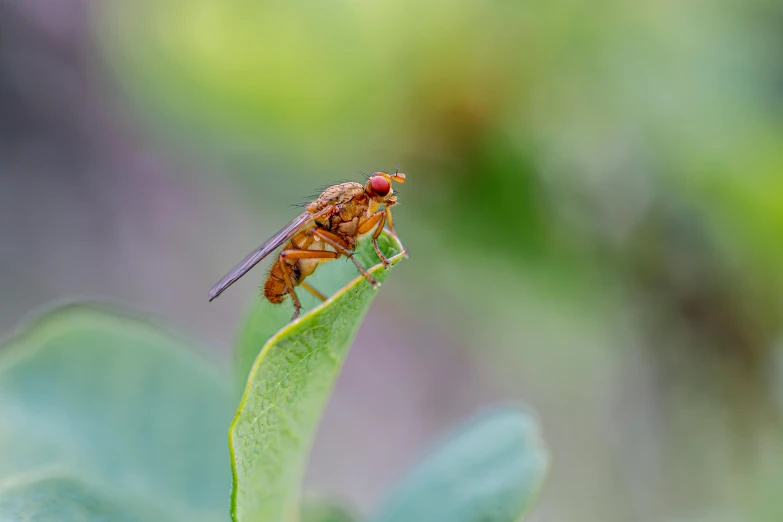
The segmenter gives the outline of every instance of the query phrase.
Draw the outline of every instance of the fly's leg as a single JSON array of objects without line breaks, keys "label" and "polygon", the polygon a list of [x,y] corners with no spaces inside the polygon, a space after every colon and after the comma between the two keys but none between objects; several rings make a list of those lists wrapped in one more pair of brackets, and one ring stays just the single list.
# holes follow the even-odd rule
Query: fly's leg
[{"label": "fly's leg", "polygon": [[292,299],[295,310],[291,321],[295,320],[298,316],[302,308],[295,290],[292,278],[291,269],[284,260],[281,252],[281,256],[278,262],[279,263],[288,292]]},{"label": "fly's leg", "polygon": [[[397,237],[396,231],[394,230],[393,223],[392,215],[390,207],[397,203],[396,196],[393,196],[386,204],[385,211],[386,209],[386,220],[388,228],[393,235]],[[408,256],[408,252],[403,248],[403,253],[407,259]]]},{"label": "fly's leg", "polygon": [[317,298],[322,301],[324,301],[328,298],[325,296],[310,285],[303,281],[299,284]]},{"label": "fly's leg", "polygon": [[385,203],[386,219],[386,223],[391,233],[396,236],[397,235],[394,229],[392,215],[391,211],[391,207],[397,203],[397,196],[393,196]]},{"label": "fly's leg", "polygon": [[312,234],[321,239],[326,243],[334,248],[338,253],[346,256],[354,263],[357,268],[373,287],[374,289],[381,285],[355,258],[353,253],[347,247],[342,239],[334,233],[315,227],[311,231]]},{"label": "fly's leg", "polygon": [[292,321],[297,318],[302,307],[298,297],[295,291],[295,287],[292,275],[291,269],[286,260],[291,259],[335,259],[340,257],[340,253],[320,250],[292,250],[283,250],[279,256],[279,262],[284,275],[288,291],[291,296],[295,309]]},{"label": "fly's leg", "polygon": [[396,236],[396,232],[394,231],[392,215],[391,210],[390,211],[391,204],[387,204],[386,211],[386,219],[388,226],[389,230]]},{"label": "fly's leg", "polygon": [[374,214],[358,228],[359,234],[363,234],[375,227],[377,227],[372,237],[372,243],[378,257],[383,263],[385,268],[389,269],[392,265],[390,261],[384,256],[379,247],[377,239],[382,231],[388,215],[388,207],[387,209],[381,210]]}]

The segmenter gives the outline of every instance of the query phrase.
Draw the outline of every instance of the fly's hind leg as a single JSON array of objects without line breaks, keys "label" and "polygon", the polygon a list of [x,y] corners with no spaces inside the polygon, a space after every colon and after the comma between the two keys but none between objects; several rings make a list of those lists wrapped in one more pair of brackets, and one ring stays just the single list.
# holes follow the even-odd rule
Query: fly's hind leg
[{"label": "fly's hind leg", "polygon": [[303,288],[309,292],[317,298],[322,301],[324,301],[328,298],[325,296],[310,285],[303,281],[299,283]]},{"label": "fly's hind leg", "polygon": [[326,243],[331,246],[337,251],[338,255],[344,255],[350,259],[354,263],[357,268],[374,288],[380,287],[380,283],[356,260],[354,254],[347,247],[342,239],[337,235],[331,232],[315,227],[311,231],[312,234],[321,239]]},{"label": "fly's hind leg", "polygon": [[[293,249],[282,251],[279,256],[279,263],[283,272],[288,291],[291,296],[295,309],[292,321],[297,318],[301,310],[301,304],[295,290],[295,286],[291,269],[286,260],[293,259],[335,259],[341,256],[339,253],[327,251],[315,250],[300,250]],[[308,284],[305,288],[311,288]]]}]

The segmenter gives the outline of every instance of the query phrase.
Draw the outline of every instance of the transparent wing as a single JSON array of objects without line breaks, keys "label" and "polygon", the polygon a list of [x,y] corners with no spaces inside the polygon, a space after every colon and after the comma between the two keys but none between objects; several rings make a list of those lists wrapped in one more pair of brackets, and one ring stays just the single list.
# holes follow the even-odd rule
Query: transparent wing
[{"label": "transparent wing", "polygon": [[244,275],[252,268],[263,259],[284,243],[289,240],[308,224],[330,211],[332,207],[328,207],[316,213],[304,212],[296,218],[266,242],[248,255],[219,281],[209,292],[209,301],[213,300],[231,285]]}]

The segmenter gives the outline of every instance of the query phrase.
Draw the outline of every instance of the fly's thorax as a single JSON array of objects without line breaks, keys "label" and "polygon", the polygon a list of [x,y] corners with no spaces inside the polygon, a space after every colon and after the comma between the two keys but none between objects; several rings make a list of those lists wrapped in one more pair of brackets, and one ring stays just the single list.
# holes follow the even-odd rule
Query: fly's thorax
[{"label": "fly's thorax", "polygon": [[351,238],[353,238],[358,234],[359,218],[355,217],[349,221],[341,221],[333,225],[332,231],[340,236],[347,241]]},{"label": "fly's thorax", "polygon": [[368,198],[362,194],[356,197],[349,203],[340,205],[336,218],[337,216],[341,222],[349,222],[361,217],[365,214],[370,203],[369,198]]},{"label": "fly's thorax", "polygon": [[334,233],[337,234],[350,243],[354,244],[354,239],[358,233],[358,228],[362,219],[366,212],[369,200],[363,193],[355,197],[349,202],[338,206],[336,212],[329,218],[329,230]]},{"label": "fly's thorax", "polygon": [[355,198],[364,194],[364,186],[355,182],[349,182],[331,186],[324,190],[318,198],[307,206],[307,210],[313,213],[322,210],[331,205],[343,205],[350,202]]}]

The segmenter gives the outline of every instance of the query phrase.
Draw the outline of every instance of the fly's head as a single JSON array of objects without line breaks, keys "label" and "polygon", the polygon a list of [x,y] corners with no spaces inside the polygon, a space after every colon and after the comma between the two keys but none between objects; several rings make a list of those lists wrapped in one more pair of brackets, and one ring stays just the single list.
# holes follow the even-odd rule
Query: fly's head
[{"label": "fly's head", "polygon": [[365,185],[365,192],[370,198],[380,203],[388,203],[391,201],[396,201],[396,196],[393,196],[392,181],[403,183],[405,180],[405,174],[397,172],[393,174],[389,174],[381,172],[374,172],[368,179]]}]

